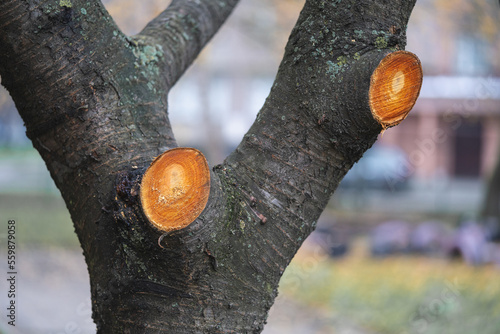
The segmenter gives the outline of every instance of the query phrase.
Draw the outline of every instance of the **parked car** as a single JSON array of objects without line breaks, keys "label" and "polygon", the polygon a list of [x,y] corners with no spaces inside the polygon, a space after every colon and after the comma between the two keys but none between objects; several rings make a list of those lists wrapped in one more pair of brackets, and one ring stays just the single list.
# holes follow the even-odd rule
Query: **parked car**
[{"label": "parked car", "polygon": [[394,220],[385,222],[378,225],[373,229],[370,235],[370,248],[372,256],[376,256],[380,257],[394,254],[407,253],[410,249],[410,243],[411,225],[405,221]]},{"label": "parked car", "polygon": [[412,230],[410,237],[410,248],[412,252],[426,254],[430,255],[435,254],[442,254],[453,240],[453,231],[442,222],[438,221],[427,221],[419,224]]},{"label": "parked car", "polygon": [[365,153],[363,157],[355,164],[340,183],[340,187],[347,188],[366,188],[370,189],[399,190],[403,189],[407,186],[411,171],[407,156],[400,148],[392,146],[375,145]]}]

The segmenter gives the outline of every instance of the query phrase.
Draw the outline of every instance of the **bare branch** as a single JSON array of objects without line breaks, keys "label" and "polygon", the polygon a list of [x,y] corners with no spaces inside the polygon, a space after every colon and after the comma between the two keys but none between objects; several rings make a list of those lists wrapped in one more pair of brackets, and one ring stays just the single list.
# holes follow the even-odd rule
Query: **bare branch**
[{"label": "bare branch", "polygon": [[[308,0],[291,35],[272,90],[256,120],[238,147],[226,160],[222,170],[238,181],[237,188],[245,202],[255,202],[254,222],[260,233],[246,238],[246,242],[253,237],[252,248],[261,249],[270,244],[282,254],[293,254],[313,229],[317,220],[340,181],[352,166],[375,141],[382,130],[396,124],[404,118],[419,94],[422,73],[418,58],[403,51],[406,43],[406,26],[414,2],[401,0],[390,2],[373,0],[360,2],[355,0],[330,1]],[[260,216],[269,217],[265,227],[260,227]],[[246,205],[243,210],[250,211]]]},{"label": "bare branch", "polygon": [[174,0],[168,8],[148,24],[138,36],[135,36],[136,40],[142,37],[150,37],[154,39],[156,43],[161,45],[165,55],[164,60],[168,76],[168,85],[170,88],[174,84],[190,65],[202,49],[218,30],[228,17],[238,2],[238,0]]}]

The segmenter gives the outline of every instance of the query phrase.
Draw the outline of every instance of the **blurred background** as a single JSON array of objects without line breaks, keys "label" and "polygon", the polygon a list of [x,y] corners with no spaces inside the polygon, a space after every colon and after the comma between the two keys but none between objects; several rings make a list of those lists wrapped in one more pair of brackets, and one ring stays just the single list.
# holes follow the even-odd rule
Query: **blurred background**
[{"label": "blurred background", "polygon": [[[500,10],[498,2],[493,0],[418,0],[409,24],[407,49],[420,57],[424,71],[424,80],[419,100],[405,121],[398,126],[387,130],[344,179],[318,224],[318,229],[307,240],[282,278],[278,300],[273,307],[264,333],[399,333],[500,333],[500,230],[498,224],[500,204]],[[15,219],[17,225],[19,277],[18,292],[18,326],[7,326],[5,316],[0,320],[0,333],[95,333],[95,328],[90,318],[89,286],[86,268],[67,210],[42,161],[26,137],[23,124],[8,93],[0,86],[0,211],[2,220]],[[179,145],[196,147],[206,154],[211,165],[219,164],[239,142],[253,121],[272,85],[289,34],[304,2],[297,0],[243,0],[229,20],[171,92],[169,98],[169,113]],[[107,0],[105,5],[125,33],[133,35],[168,5],[169,0]],[[4,259],[7,228],[0,231]],[[1,307],[8,305],[5,297],[1,299]]]}]

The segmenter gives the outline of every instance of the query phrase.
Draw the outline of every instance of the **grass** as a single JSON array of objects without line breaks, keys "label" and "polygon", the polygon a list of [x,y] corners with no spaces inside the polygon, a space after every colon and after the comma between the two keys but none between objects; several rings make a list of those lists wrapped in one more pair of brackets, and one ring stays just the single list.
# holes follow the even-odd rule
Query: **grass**
[{"label": "grass", "polygon": [[[0,212],[5,225],[8,219],[14,219],[16,223],[16,237],[21,247],[43,246],[58,247],[79,247],[79,243],[73,229],[73,225],[65,205],[47,170],[45,164],[35,150],[30,146],[14,149],[0,148]],[[0,235],[6,235],[7,229],[0,230]],[[2,243],[6,238],[1,238]]]},{"label": "grass", "polygon": [[[79,245],[70,216],[60,195],[44,194],[19,194],[0,194],[0,211],[5,224],[9,218],[16,220],[16,237],[20,247],[43,246],[58,247],[79,247]],[[0,233],[5,234],[6,229]]]},{"label": "grass", "polygon": [[312,306],[325,309],[335,316],[356,323],[370,332],[389,334],[411,334],[415,333],[438,334],[463,334],[467,333],[500,334],[500,269],[491,266],[479,267],[470,267],[459,261],[450,262],[444,259],[419,257],[398,256],[382,259],[373,259],[369,257],[365,240],[358,240],[355,244],[354,251],[346,258],[333,261],[317,250],[306,250],[299,252],[282,279],[280,286],[281,292]]}]

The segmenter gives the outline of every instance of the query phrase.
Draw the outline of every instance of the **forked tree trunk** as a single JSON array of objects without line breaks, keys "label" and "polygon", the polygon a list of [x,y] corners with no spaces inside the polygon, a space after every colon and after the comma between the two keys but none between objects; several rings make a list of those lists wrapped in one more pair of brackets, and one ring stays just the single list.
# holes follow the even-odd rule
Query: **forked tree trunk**
[{"label": "forked tree trunk", "polygon": [[[422,78],[420,63],[413,54],[404,52],[406,25],[415,1],[357,0],[308,0],[291,35],[272,90],[255,122],[238,147],[223,163],[207,173],[201,162],[190,172],[203,178],[199,183],[184,175],[189,168],[190,154],[166,162],[165,169],[151,167],[152,179],[141,181],[146,170],[158,155],[177,146],[167,116],[167,93],[230,13],[237,0],[176,0],[137,36],[129,37],[122,34],[98,0],[5,0],[0,3],[0,74],[26,124],[28,136],[43,158],[70,211],[89,269],[94,317],[99,333],[260,333],[275,297],[280,277],[302,243],[314,228],[318,218],[341,179],[386,127],[397,125],[407,114],[417,98]],[[193,214],[193,223],[176,221],[185,214]],[[188,210],[183,208],[192,200],[195,204]],[[183,202],[172,213],[172,205]],[[208,200],[204,196],[210,181]]]}]

